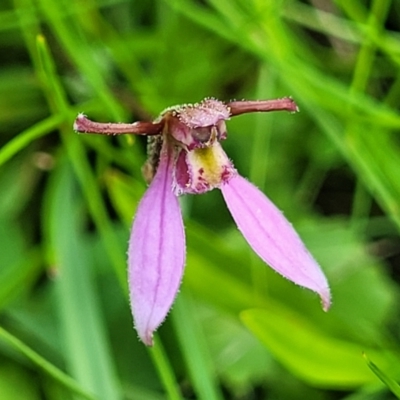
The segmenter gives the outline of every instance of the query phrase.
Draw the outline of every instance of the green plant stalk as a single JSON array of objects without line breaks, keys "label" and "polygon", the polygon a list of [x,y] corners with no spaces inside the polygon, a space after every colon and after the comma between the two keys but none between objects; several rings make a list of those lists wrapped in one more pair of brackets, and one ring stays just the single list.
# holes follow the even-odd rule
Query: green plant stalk
[{"label": "green plant stalk", "polygon": [[173,371],[172,367],[170,363],[163,347],[162,343],[157,334],[156,333],[154,340],[154,346],[148,349],[149,354],[155,366],[156,366],[158,375],[168,395],[168,399],[173,400],[184,400],[179,391],[178,387]]}]

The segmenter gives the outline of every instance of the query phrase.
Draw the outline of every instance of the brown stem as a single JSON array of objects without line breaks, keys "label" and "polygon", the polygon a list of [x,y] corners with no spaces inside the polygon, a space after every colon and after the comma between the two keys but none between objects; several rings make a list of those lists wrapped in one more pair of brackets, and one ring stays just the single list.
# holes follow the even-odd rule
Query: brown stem
[{"label": "brown stem", "polygon": [[286,98],[271,100],[266,100],[244,101],[233,101],[226,104],[230,109],[232,117],[234,116],[246,113],[255,112],[283,111],[297,112],[298,108],[294,100],[288,97],[284,97]]},{"label": "brown stem", "polygon": [[131,134],[156,135],[161,133],[163,126],[162,122],[156,123],[139,121],[131,124],[123,123],[100,123],[92,121],[87,118],[83,114],[79,114],[74,123],[74,130],[81,133],[98,134],[108,135]]}]

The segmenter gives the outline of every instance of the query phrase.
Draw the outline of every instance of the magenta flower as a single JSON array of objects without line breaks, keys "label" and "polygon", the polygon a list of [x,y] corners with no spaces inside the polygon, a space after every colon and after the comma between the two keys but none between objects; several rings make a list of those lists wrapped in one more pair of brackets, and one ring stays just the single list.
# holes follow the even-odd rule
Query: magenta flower
[{"label": "magenta flower", "polygon": [[213,99],[206,99],[199,103],[168,108],[153,122],[136,122],[132,124],[97,123],[89,120],[81,113],[76,120],[73,128],[78,132],[108,134],[143,134],[149,136],[149,156],[144,168],[145,179],[151,184],[140,202],[131,232],[128,255],[130,299],[135,326],[141,340],[147,345],[153,345],[152,334],[164,320],[174,301],[182,279],[185,261],[185,236],[178,196],[185,194],[200,194],[218,187],[238,227],[249,244],[261,259],[284,277],[319,294],[325,311],[330,307],[330,293],[326,278],[317,263],[308,251],[291,225],[269,199],[256,187],[239,175],[219,143],[227,137],[225,121],[236,115],[257,111],[261,112],[279,110],[297,111],[297,106],[289,97],[280,100],[258,101],[237,101],[226,103]]}]

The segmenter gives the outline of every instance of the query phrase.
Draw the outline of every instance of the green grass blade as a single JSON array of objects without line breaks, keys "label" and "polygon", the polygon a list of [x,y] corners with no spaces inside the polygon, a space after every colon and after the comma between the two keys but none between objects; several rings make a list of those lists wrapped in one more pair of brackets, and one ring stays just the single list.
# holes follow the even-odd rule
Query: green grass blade
[{"label": "green grass blade", "polygon": [[53,130],[62,122],[63,118],[61,115],[53,115],[27,129],[11,140],[0,149],[0,166],[6,162],[16,154],[27,146],[32,142],[41,137],[49,133]]},{"label": "green grass blade", "polygon": [[90,211],[103,239],[105,248],[107,249],[110,259],[123,289],[127,289],[125,270],[125,261],[120,250],[120,244],[111,226],[99,188],[92,173],[83,144],[79,139],[77,135],[72,129],[72,122],[76,116],[75,112],[71,110],[67,102],[66,95],[56,71],[55,64],[44,37],[40,35],[37,39],[38,55],[38,71],[44,82],[49,103],[55,112],[63,114],[65,123],[61,127],[61,134],[65,147],[87,200]]},{"label": "green grass blade", "polygon": [[0,327],[0,338],[14,349],[22,354],[43,371],[73,393],[77,394],[83,398],[91,400],[95,400],[97,399],[73,379],[47,361],[17,338],[5,330],[4,328]]},{"label": "green grass blade", "polygon": [[69,164],[63,163],[58,172],[54,177],[52,190],[49,196],[48,232],[55,263],[60,273],[56,283],[58,291],[58,304],[64,335],[63,337],[66,349],[67,363],[74,377],[89,390],[97,395],[99,399],[109,400],[120,399],[119,390],[116,381],[114,366],[111,356],[98,294],[93,283],[93,278],[89,270],[90,260],[85,247],[79,220],[80,207],[82,203],[80,196],[73,195],[76,191],[76,185]]},{"label": "green grass blade", "polygon": [[176,379],[174,375],[171,363],[170,363],[163,347],[162,343],[156,333],[153,347],[149,349],[149,352],[154,364],[157,368],[157,371],[165,389],[168,396],[169,400],[182,400],[183,398],[180,393]]},{"label": "green grass blade", "polygon": [[222,400],[223,396],[218,385],[216,373],[213,369],[211,356],[202,332],[202,328],[196,318],[196,308],[188,293],[179,293],[179,295],[175,302],[172,313],[173,320],[186,363],[194,388],[198,398],[204,400]]},{"label": "green grass blade", "polygon": [[363,356],[372,372],[385,384],[396,397],[396,398],[400,399],[400,386],[395,380],[391,378],[384,372],[374,363],[370,361],[366,354],[363,355]]},{"label": "green grass blade", "polygon": [[67,13],[63,10],[67,10],[73,7],[73,3],[63,1],[57,2],[46,0],[41,0],[41,8],[43,13],[46,17],[53,31],[56,35],[67,53],[88,81],[108,112],[112,114],[116,120],[123,120],[126,114],[122,106],[120,105],[111,91],[108,87],[103,76],[92,47],[88,41],[80,31],[78,23],[72,18],[67,19]]}]

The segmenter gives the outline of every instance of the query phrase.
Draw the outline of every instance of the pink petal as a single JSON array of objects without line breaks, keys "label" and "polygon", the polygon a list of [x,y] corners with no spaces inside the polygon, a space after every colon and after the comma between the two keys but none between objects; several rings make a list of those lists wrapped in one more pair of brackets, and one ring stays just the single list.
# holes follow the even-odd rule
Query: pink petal
[{"label": "pink petal", "polygon": [[129,245],[128,259],[129,269],[129,285],[132,310],[136,329],[142,341],[148,345],[153,345],[152,334],[163,321],[171,307],[178,290],[182,278],[185,259],[185,238],[182,217],[178,199],[172,192],[173,170],[173,154],[167,154],[167,149],[163,148],[157,172],[150,186],[139,204],[136,216],[134,220]]},{"label": "pink petal", "polygon": [[250,245],[260,258],[282,275],[297,284],[313,290],[319,294],[325,311],[330,307],[330,292],[326,278],[317,263],[305,247],[303,243],[291,225],[271,201],[258,189],[244,178],[240,176],[236,176],[227,183],[221,186],[222,193],[229,209],[238,227]]}]

